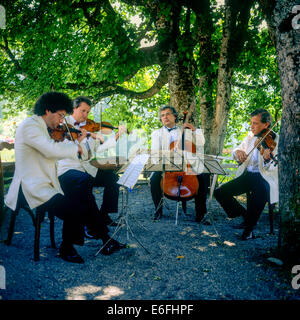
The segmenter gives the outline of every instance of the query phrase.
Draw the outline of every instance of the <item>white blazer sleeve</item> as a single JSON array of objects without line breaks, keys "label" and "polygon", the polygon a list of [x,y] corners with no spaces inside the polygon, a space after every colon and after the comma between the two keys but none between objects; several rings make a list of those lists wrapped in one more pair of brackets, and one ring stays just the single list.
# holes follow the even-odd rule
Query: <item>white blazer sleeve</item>
[{"label": "white blazer sleeve", "polygon": [[98,145],[96,151],[98,155],[100,152],[100,154],[106,150],[111,148],[116,147],[116,142],[115,135],[114,137],[113,135],[109,137],[108,140],[107,140],[102,144],[98,143],[100,144]]},{"label": "white blazer sleeve", "polygon": [[55,142],[50,136],[46,136],[41,126],[34,126],[25,124],[23,128],[23,137],[24,143],[39,151],[44,157],[51,159],[57,159],[72,158],[76,159],[78,156],[78,147],[74,144],[67,144],[63,142]]}]

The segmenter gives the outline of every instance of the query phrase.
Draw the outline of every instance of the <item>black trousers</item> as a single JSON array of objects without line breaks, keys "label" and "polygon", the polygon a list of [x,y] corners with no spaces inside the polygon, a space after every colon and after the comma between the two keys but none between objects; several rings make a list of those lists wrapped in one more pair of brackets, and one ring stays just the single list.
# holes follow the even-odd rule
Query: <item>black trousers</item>
[{"label": "black trousers", "polygon": [[[207,211],[206,200],[207,202],[207,196],[209,184],[209,173],[203,173],[197,176],[199,184],[198,194],[195,197],[195,207],[196,217],[201,218],[204,216]],[[162,176],[162,172],[154,172],[150,179],[151,193],[153,202],[156,209],[158,213],[162,213],[162,207],[158,208],[160,202],[162,198],[162,192],[160,184]]]},{"label": "black trousers", "polygon": [[[58,193],[50,199],[35,209],[40,210],[46,211],[51,214],[63,220],[63,224],[62,237],[63,242],[71,244],[84,245],[84,226],[88,223],[93,226],[93,231],[101,238],[107,238],[108,234],[108,229],[98,216],[89,211],[87,207],[83,203],[79,201],[75,198],[73,199],[67,196]],[[20,186],[18,198],[17,208],[28,206],[28,204]]]},{"label": "black trousers", "polygon": [[[215,190],[214,195],[216,199],[220,204],[227,214],[229,218],[235,218],[233,217],[243,216],[246,228],[253,229],[257,222],[269,198],[270,188],[268,182],[262,177],[260,173],[254,173],[246,171],[239,177],[223,185]],[[243,207],[234,197],[245,193],[248,193],[247,202],[247,208]]]},{"label": "black trousers", "polygon": [[93,187],[104,187],[103,200],[101,207],[101,211],[108,213],[118,212],[118,208],[119,186],[117,183],[119,177],[113,171],[107,170],[98,170],[97,174],[95,178],[85,172],[80,171],[71,169],[64,173],[63,175],[59,176],[59,181],[62,188],[65,194],[73,198],[74,197],[82,199],[83,201],[87,203],[91,210],[95,211],[99,211],[95,198],[93,194]]}]

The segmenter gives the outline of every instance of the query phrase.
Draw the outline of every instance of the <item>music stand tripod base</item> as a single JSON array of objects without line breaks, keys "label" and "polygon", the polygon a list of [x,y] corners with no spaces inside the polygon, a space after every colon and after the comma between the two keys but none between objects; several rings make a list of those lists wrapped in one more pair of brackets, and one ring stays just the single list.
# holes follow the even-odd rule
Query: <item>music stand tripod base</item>
[{"label": "music stand tripod base", "polygon": [[[121,213],[118,218],[118,223],[115,230],[112,235],[111,238],[113,238],[121,229],[125,224],[126,228],[126,235],[128,241],[129,239],[129,233],[148,254],[150,254],[149,250],[146,248],[144,246],[141,242],[135,235],[130,226],[128,219],[128,188],[124,186],[120,186],[120,190],[122,191],[122,206]],[[95,255],[96,256],[100,253],[102,249],[110,240],[108,240],[105,244],[104,243],[100,249],[99,249]]]}]

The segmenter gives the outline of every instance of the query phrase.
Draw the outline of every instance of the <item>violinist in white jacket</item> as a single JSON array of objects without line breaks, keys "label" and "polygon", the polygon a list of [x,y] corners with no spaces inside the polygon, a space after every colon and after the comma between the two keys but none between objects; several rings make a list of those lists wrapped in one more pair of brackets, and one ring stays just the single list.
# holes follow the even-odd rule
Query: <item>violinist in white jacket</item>
[{"label": "violinist in white jacket", "polygon": [[[83,96],[79,96],[73,100],[73,110],[71,115],[66,118],[67,123],[75,128],[82,130],[81,143],[85,153],[81,160],[78,159],[68,158],[58,161],[58,175],[60,184],[65,194],[74,197],[79,198],[89,206],[90,210],[102,216],[106,224],[112,226],[117,224],[109,217],[109,213],[114,213],[118,212],[118,201],[119,193],[118,176],[113,170],[101,170],[90,164],[90,161],[95,153],[100,154],[104,151],[116,147],[116,142],[120,135],[125,132],[125,128],[120,126],[118,132],[114,135],[112,135],[104,142],[102,135],[91,132],[89,133],[84,129],[92,104],[91,100]],[[100,211],[93,194],[93,187],[104,187],[103,200],[100,209]],[[86,230],[86,235],[92,237],[90,230]]]},{"label": "violinist in white jacket", "polygon": [[[69,262],[80,263],[84,262],[81,256],[79,256],[73,245],[83,245],[84,241],[84,226],[88,219],[90,225],[94,226],[94,231],[102,241],[106,243],[110,239],[107,228],[97,217],[90,214],[85,206],[78,202],[76,198],[66,197],[61,188],[57,176],[56,160],[67,158],[74,160],[78,159],[79,153],[82,157],[84,153],[80,144],[56,142],[50,137],[49,130],[54,130],[62,123],[66,113],[72,112],[72,101],[66,94],[57,92],[49,92],[42,95],[37,101],[34,107],[34,115],[24,120],[17,128],[15,139],[15,173],[11,184],[5,199],[5,204],[13,210],[27,205],[32,209],[36,208],[52,213],[59,218],[63,220],[62,241],[59,251],[60,257]],[[109,247],[104,248],[104,254],[111,254],[111,243]]]},{"label": "violinist in white jacket", "polygon": [[[244,231],[242,235],[243,240],[254,238],[253,230],[268,200],[272,204],[278,202],[279,195],[278,184],[278,167],[276,161],[271,160],[271,156],[276,157],[278,144],[278,137],[275,133],[276,148],[272,151],[268,148],[263,148],[262,155],[256,147],[258,136],[262,136],[262,132],[266,132],[271,126],[272,118],[269,112],[264,109],[256,109],[251,115],[251,131],[239,146],[233,150],[233,156],[241,164],[236,173],[236,178],[216,189],[214,194],[216,199],[221,205],[230,219],[241,215],[244,219]],[[247,210],[233,197],[244,193],[248,193]]]}]

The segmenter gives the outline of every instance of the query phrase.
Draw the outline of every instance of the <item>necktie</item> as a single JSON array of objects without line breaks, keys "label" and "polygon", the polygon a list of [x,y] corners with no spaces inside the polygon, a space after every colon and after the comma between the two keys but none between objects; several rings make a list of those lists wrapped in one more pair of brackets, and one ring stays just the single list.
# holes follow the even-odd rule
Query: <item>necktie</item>
[{"label": "necktie", "polygon": [[81,122],[74,122],[74,126],[78,125],[79,127],[80,123]]},{"label": "necktie", "polygon": [[178,128],[175,126],[172,128],[167,128],[167,127],[165,128],[169,131],[167,132],[172,132],[170,131],[174,130]]}]

